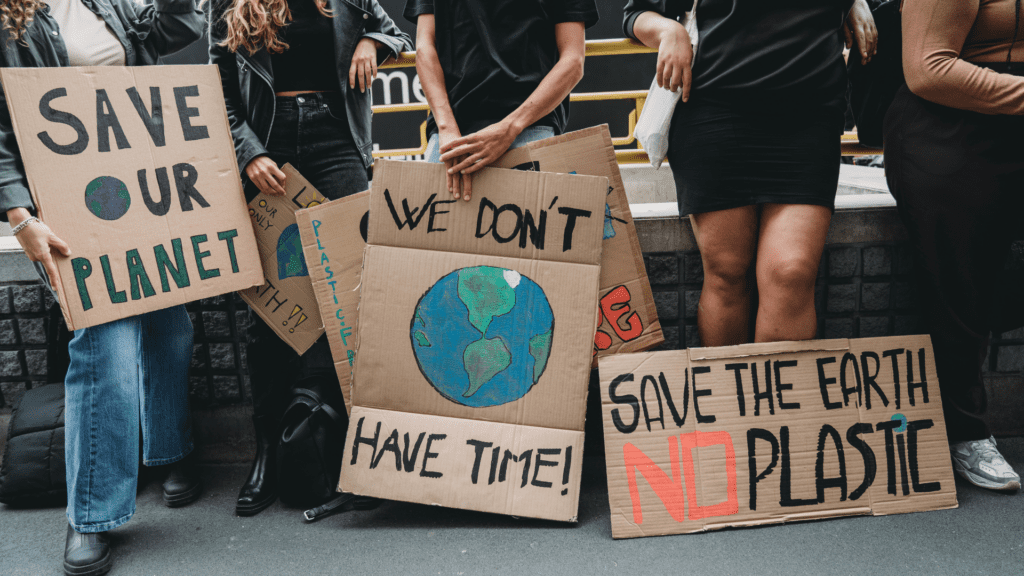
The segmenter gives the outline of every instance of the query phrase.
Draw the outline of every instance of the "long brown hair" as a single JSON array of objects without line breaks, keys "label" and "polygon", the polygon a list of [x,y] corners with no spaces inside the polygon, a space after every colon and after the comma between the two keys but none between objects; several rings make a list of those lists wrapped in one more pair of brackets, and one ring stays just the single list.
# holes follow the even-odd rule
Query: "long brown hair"
[{"label": "long brown hair", "polygon": [[[221,45],[236,53],[239,48],[245,48],[252,54],[265,47],[270,53],[280,53],[288,49],[288,44],[281,40],[278,34],[281,28],[288,24],[292,18],[287,0],[233,0],[230,7],[223,16],[227,29],[226,36]],[[327,17],[332,17],[331,12],[327,5],[328,0],[313,0],[320,13]]]},{"label": "long brown hair", "polygon": [[0,0],[0,28],[10,31],[10,37],[16,41],[21,40],[27,27],[33,20],[35,13],[45,7],[43,0]]}]

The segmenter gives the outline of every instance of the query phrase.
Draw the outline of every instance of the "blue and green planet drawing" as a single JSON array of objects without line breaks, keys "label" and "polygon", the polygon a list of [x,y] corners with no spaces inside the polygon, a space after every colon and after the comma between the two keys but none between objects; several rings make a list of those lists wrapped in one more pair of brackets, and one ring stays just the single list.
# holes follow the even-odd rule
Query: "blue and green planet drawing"
[{"label": "blue and green planet drawing", "polygon": [[126,185],[120,180],[114,177],[106,176],[100,176],[89,182],[85,191],[85,203],[89,210],[96,216],[104,220],[111,221],[117,220],[127,212],[131,204],[131,199]]},{"label": "blue and green planet drawing", "polygon": [[303,252],[299,230],[297,224],[292,224],[284,228],[278,239],[277,250],[278,278],[282,280],[292,277],[304,277],[309,275]]},{"label": "blue and green planet drawing", "polygon": [[412,347],[420,369],[432,386],[448,400],[470,407],[496,406],[521,399],[538,382],[546,367],[551,350],[554,320],[550,304],[542,288],[532,280],[513,270],[488,266],[478,266],[455,270],[440,279],[422,296],[415,309],[410,332]]}]

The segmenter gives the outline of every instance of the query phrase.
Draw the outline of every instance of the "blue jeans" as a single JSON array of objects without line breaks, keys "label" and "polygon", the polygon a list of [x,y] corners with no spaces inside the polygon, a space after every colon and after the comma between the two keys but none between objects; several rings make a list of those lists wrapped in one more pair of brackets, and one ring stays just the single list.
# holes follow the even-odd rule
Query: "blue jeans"
[{"label": "blue jeans", "polygon": [[[510,146],[509,150],[517,148],[534,141],[546,139],[555,136],[554,127],[534,125],[527,128],[519,134]],[[433,163],[440,163],[440,157],[439,134],[433,133],[429,138],[425,154],[425,161]]]},{"label": "blue jeans", "polygon": [[143,463],[148,466],[170,464],[183,458],[193,450],[188,392],[188,375],[193,343],[193,327],[184,306],[177,306],[104,324],[76,330],[69,346],[70,363],[65,382],[65,449],[68,502],[67,519],[79,533],[103,532],[124,524],[134,513],[138,475],[139,431],[141,427]]}]

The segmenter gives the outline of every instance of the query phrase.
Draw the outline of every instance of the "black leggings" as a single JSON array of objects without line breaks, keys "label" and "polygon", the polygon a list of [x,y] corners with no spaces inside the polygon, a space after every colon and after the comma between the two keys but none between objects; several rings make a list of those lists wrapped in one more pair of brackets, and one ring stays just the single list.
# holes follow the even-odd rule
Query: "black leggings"
[{"label": "black leggings", "polygon": [[986,115],[942,106],[917,97],[904,84],[885,118],[884,147],[887,180],[914,248],[924,316],[932,338],[948,436],[951,442],[987,438],[991,433],[982,418],[987,404],[981,371],[995,314],[1006,314],[997,308],[997,286],[1014,237],[1024,221],[1024,148],[1019,137],[1024,129],[1024,117]]},{"label": "black leggings", "polygon": [[[367,172],[350,134],[343,101],[339,96],[318,93],[292,97],[277,97],[275,118],[268,144],[269,157],[279,164],[290,163],[322,194],[332,200],[369,189]],[[251,322],[248,335],[247,356],[255,415],[269,417],[275,422],[279,421],[290,399],[291,390],[300,379],[313,376],[322,376],[337,380],[326,335],[322,336],[301,358],[256,314],[250,310]]]}]

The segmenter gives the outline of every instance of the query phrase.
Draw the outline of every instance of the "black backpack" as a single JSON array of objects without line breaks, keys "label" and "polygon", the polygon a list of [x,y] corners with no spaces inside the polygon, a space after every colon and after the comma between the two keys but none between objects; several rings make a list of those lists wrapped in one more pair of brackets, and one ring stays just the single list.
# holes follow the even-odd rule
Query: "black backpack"
[{"label": "black backpack", "polygon": [[340,388],[334,378],[322,376],[312,376],[301,380],[293,390],[292,400],[287,408],[281,421],[281,431],[277,451],[277,475],[280,500],[287,505],[300,508],[310,508],[322,504],[335,497],[341,468],[345,437],[348,421]]},{"label": "black backpack", "polygon": [[0,503],[16,507],[42,507],[66,505],[66,486],[64,420],[65,396],[63,381],[68,368],[69,360],[67,347],[73,335],[66,329],[59,306],[53,303],[48,311],[47,332],[48,341],[47,372],[50,383],[27,390],[13,408],[9,425],[6,446],[0,466]]}]

